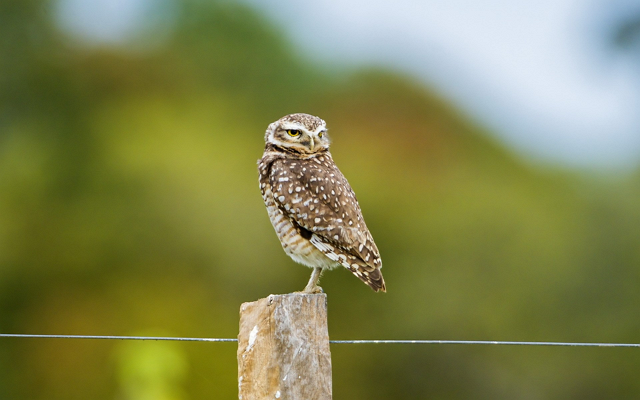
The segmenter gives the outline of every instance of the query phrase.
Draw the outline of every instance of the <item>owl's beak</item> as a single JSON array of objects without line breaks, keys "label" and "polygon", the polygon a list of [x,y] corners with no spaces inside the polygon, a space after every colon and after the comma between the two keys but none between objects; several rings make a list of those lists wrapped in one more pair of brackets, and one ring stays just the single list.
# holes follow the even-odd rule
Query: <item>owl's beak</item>
[{"label": "owl's beak", "polygon": [[313,150],[315,145],[314,140],[315,139],[311,136],[309,137],[310,139],[310,149]]}]

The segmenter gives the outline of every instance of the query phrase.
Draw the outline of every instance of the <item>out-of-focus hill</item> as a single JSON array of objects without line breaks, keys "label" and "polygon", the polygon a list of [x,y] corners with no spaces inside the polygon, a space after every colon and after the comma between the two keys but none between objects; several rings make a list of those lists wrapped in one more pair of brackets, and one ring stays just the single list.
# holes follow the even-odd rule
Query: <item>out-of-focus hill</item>
[{"label": "out-of-focus hill", "polygon": [[[321,283],[329,296],[330,332],[333,339],[382,338],[637,342],[638,279],[640,223],[637,182],[592,181],[570,172],[532,166],[500,146],[488,134],[433,93],[410,79],[383,70],[327,71],[299,58],[280,32],[246,7],[227,3],[182,2],[170,41],[154,51],[73,46],[48,21],[43,1],[6,1],[0,20],[0,142],[0,332],[80,334],[150,334],[202,337],[235,337],[240,302],[302,289],[310,271],[286,258],[269,223],[257,185],[256,160],[261,156],[265,126],[285,114],[303,111],[323,117],[329,125],[334,158],[354,188],[383,257],[388,294],[376,295],[344,269],[327,273]],[[640,390],[633,373],[640,365],[632,353],[614,350],[445,347],[332,347],[335,398],[573,398],[634,397]],[[235,350],[232,344],[129,343],[6,339],[0,343],[0,397],[16,399],[157,398],[234,398],[237,392]]]}]

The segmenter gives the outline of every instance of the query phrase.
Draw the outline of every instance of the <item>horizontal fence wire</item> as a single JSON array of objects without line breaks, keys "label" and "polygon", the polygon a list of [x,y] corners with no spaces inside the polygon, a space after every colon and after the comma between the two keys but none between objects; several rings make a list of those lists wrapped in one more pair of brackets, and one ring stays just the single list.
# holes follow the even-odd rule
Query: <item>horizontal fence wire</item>
[{"label": "horizontal fence wire", "polygon": [[114,340],[138,340],[161,341],[183,341],[206,342],[237,342],[239,339],[231,338],[200,338],[178,337],[166,337],[144,336],[115,336],[93,335],[59,335],[37,334],[0,334],[0,338],[4,337],[7,338],[38,338],[61,339],[91,339]]},{"label": "horizontal fence wire", "polygon": [[[527,346],[557,346],[580,347],[607,347],[630,348],[640,348],[640,344],[632,343],[603,343],[571,342],[503,341],[454,340],[453,340],[330,340],[330,344],[437,344],[448,345],[452,344],[465,345],[504,345]],[[89,335],[59,335],[37,334],[0,334],[0,338],[36,338],[59,339],[91,339],[114,340],[137,340],[160,341],[180,341],[203,342],[238,342],[237,338],[201,338],[179,337],[132,336],[111,336]]]},{"label": "horizontal fence wire", "polygon": [[542,342],[510,341],[489,341],[467,340],[332,340],[331,343],[336,344],[450,344],[473,345],[506,345],[529,346],[558,346],[581,347],[631,347],[640,348],[640,344],[616,343],[597,343],[565,342]]}]

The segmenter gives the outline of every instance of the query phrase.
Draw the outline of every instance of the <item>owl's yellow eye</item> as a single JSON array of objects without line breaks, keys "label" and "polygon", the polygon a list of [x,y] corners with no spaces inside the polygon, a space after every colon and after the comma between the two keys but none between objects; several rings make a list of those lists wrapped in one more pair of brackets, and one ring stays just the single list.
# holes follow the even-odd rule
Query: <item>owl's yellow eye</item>
[{"label": "owl's yellow eye", "polygon": [[324,132],[322,131],[318,133],[318,137],[321,138],[323,137]]},{"label": "owl's yellow eye", "polygon": [[287,130],[287,132],[290,136],[295,137],[299,136],[301,133],[301,131],[300,130],[296,130],[290,129],[291,130]]}]

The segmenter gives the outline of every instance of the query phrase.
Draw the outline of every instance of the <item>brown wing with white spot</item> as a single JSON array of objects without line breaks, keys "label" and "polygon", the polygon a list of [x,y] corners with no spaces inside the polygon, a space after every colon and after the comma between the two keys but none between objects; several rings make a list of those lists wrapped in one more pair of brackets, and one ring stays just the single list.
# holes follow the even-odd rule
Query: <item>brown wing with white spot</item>
[{"label": "brown wing with white spot", "polygon": [[300,232],[304,236],[308,236],[311,243],[328,257],[344,266],[376,291],[381,290],[386,291],[384,280],[380,271],[382,265],[379,252],[365,223],[358,203],[354,193],[346,179],[339,170],[328,153],[308,159],[279,159],[274,161],[269,178],[276,203],[291,220],[306,232]]}]

